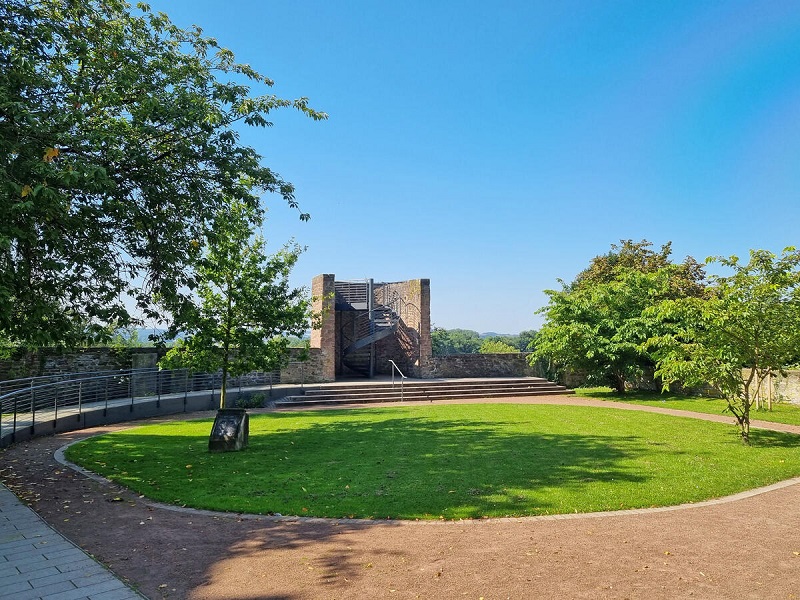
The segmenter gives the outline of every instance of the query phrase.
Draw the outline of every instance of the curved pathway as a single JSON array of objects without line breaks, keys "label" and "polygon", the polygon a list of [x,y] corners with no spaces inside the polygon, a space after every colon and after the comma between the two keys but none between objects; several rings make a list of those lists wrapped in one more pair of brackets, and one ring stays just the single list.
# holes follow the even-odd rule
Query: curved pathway
[{"label": "curved pathway", "polygon": [[[54,527],[136,586],[149,598],[234,599],[375,598],[706,598],[800,598],[800,484],[777,486],[756,495],[745,494],[733,501],[701,503],[688,510],[652,510],[564,517],[452,522],[357,522],[237,517],[233,515],[166,510],[112,484],[99,483],[59,464],[53,454],[68,442],[117,427],[107,427],[38,439],[15,445],[0,455],[0,474],[7,485]],[[732,423],[727,417],[569,397],[507,399],[511,402],[573,404],[655,412]],[[800,427],[756,422],[752,426],[800,433]]]}]

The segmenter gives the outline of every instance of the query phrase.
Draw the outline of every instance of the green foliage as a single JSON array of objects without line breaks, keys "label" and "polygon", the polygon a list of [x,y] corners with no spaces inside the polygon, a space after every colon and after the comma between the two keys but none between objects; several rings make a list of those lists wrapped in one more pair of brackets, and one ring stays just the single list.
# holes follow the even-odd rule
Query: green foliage
[{"label": "green foliage", "polygon": [[791,434],[757,430],[758,444],[750,448],[739,443],[728,425],[642,412],[589,407],[499,404],[477,404],[253,415],[250,420],[250,447],[241,453],[207,454],[209,420],[152,425],[91,438],[68,447],[66,457],[156,500],[199,508],[239,512],[332,517],[451,519],[574,513],[682,504],[728,495],[800,475],[800,437]]},{"label": "green foliage", "polygon": [[133,296],[146,317],[157,317],[154,295],[177,304],[196,282],[194,263],[213,217],[230,198],[247,206],[257,217],[262,192],[278,192],[291,207],[297,207],[292,186],[264,165],[255,150],[239,143],[237,128],[269,126],[268,114],[289,106],[316,120],[327,116],[308,107],[306,99],[286,100],[270,94],[251,95],[250,84],[267,89],[273,82],[246,65],[236,63],[233,54],[196,29],[182,30],[141,3],[135,11],[123,0],[4,0],[0,5],[0,257],[0,334],[15,344],[34,346],[57,344],[75,345],[90,339],[108,339],[109,332],[133,322],[122,297]]},{"label": "green foliage", "polygon": [[751,250],[748,264],[740,264],[738,257],[708,259],[732,270],[731,276],[711,276],[710,295],[706,298],[687,298],[667,300],[647,311],[661,323],[661,332],[646,343],[657,362],[657,373],[667,386],[672,382],[680,382],[686,385],[712,385],[726,400],[728,409],[738,421],[744,442],[749,440],[750,411],[758,393],[769,375],[779,372],[796,358],[800,347],[800,253],[793,248],[786,248],[780,257],[765,250]]},{"label": "green foliage", "polygon": [[501,340],[487,338],[483,340],[479,349],[479,353],[484,354],[509,353],[519,353],[519,350],[515,347]]},{"label": "green foliage", "polygon": [[705,285],[705,272],[703,266],[691,257],[687,257],[683,263],[675,264],[670,260],[671,252],[671,242],[664,244],[658,252],[651,250],[652,243],[646,240],[635,242],[629,239],[620,241],[620,245],[612,244],[611,249],[607,254],[594,257],[588,268],[578,274],[571,287],[574,288],[590,286],[601,283],[611,283],[623,272],[634,271],[641,273],[654,273],[665,267],[672,268],[670,286],[675,297],[692,296],[702,296]]},{"label": "green foliage", "polygon": [[232,201],[230,205],[218,213],[208,234],[206,250],[198,262],[197,272],[199,281],[196,300],[182,303],[174,316],[175,324],[166,336],[173,337],[181,330],[186,334],[186,339],[175,345],[161,362],[162,367],[171,368],[188,366],[194,370],[212,372],[222,369],[220,405],[224,409],[228,374],[235,376],[257,370],[270,371],[280,369],[288,356],[288,339],[286,335],[302,335],[308,327],[311,316],[310,303],[303,289],[291,289],[288,277],[301,252],[298,246],[287,246],[273,255],[266,255],[264,238],[252,234],[253,211],[244,203]]},{"label": "green foliage", "polygon": [[237,408],[251,409],[255,408],[259,408],[263,407],[266,397],[263,393],[258,393],[245,397],[238,397],[235,404]]},{"label": "green foliage", "polygon": [[433,356],[440,356],[456,354],[469,354],[478,353],[482,342],[479,333],[471,330],[455,329],[448,330],[442,328],[434,327],[431,334],[432,352]]},{"label": "green foliage", "polygon": [[536,339],[538,335],[538,332],[534,330],[524,330],[519,333],[516,340],[516,347],[522,352],[531,352],[535,349]]},{"label": "green foliage", "polygon": [[649,250],[650,243],[645,241],[635,244],[627,240],[620,246],[612,245],[612,253],[594,259],[589,267],[570,285],[562,283],[561,291],[547,290],[549,305],[538,312],[546,315],[546,322],[536,337],[535,352],[529,359],[532,365],[542,361],[585,372],[590,382],[610,385],[620,393],[624,393],[627,382],[641,376],[645,368],[654,364],[642,346],[653,330],[653,318],[645,314],[646,309],[668,298],[681,297],[687,293],[698,295],[703,294],[702,269],[696,269],[694,259],[688,259],[681,265],[669,264],[669,243],[657,254]]},{"label": "green foliage", "polygon": [[286,336],[287,340],[287,347],[290,348],[304,349],[309,347],[309,341],[308,339],[292,335],[288,335],[290,336]]}]

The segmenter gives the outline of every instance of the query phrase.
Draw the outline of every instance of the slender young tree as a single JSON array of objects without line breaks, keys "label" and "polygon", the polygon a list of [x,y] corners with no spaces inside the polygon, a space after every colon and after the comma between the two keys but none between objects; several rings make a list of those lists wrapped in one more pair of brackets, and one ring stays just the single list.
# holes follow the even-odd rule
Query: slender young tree
[{"label": "slender young tree", "polygon": [[661,325],[661,332],[648,341],[646,346],[656,359],[656,374],[662,378],[665,388],[675,381],[690,386],[711,385],[727,400],[727,410],[736,418],[744,442],[749,443],[751,408],[770,375],[781,372],[786,366],[796,361],[800,351],[800,251],[787,247],[780,256],[764,250],[751,250],[748,264],[741,264],[736,256],[709,258],[707,262],[716,262],[733,273],[727,276],[711,276],[708,299],[686,298],[668,300],[650,309],[649,314],[657,318]]},{"label": "slender young tree", "polygon": [[164,368],[187,367],[195,370],[211,372],[221,371],[220,408],[226,408],[228,376],[236,376],[255,371],[270,371],[279,369],[287,357],[288,335],[301,336],[307,329],[311,320],[311,304],[302,288],[292,288],[287,279],[302,250],[297,245],[287,245],[275,254],[267,255],[263,238],[253,234],[253,211],[242,202],[232,201],[229,206],[218,212],[208,236],[206,248],[198,263],[197,275],[199,282],[194,301],[182,303],[169,336],[181,331],[186,337],[169,351],[161,363]]}]

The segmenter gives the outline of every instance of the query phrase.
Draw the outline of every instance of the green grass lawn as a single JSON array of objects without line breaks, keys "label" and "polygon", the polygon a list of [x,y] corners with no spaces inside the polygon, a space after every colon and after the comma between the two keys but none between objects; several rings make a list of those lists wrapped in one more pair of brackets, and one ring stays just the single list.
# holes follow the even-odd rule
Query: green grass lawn
[{"label": "green grass lawn", "polygon": [[211,420],[185,421],[142,427],[92,438],[69,447],[67,458],[151,498],[169,503],[222,511],[330,517],[449,519],[570,513],[671,505],[722,496],[800,475],[800,436],[754,430],[752,447],[742,445],[735,427],[685,418],[599,408],[543,405],[477,404],[251,415],[250,446],[246,451],[216,454],[206,452]]},{"label": "green grass lawn", "polygon": [[[638,391],[628,392],[624,395],[619,395],[610,388],[604,387],[576,388],[576,395],[583,397],[645,405],[712,414],[722,414],[727,405],[725,401],[721,399],[665,393]],[[758,420],[795,425],[800,425],[800,407],[786,402],[774,403],[771,411],[764,409],[751,409],[751,420]]]}]

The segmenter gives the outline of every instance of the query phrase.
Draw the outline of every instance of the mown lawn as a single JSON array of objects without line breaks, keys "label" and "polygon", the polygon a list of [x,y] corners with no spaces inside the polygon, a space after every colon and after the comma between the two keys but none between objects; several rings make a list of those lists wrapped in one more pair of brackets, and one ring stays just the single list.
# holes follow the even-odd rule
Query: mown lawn
[{"label": "mown lawn", "polygon": [[538,405],[477,404],[251,415],[249,449],[214,455],[206,452],[211,421],[185,421],[141,427],[89,439],[69,447],[67,458],[155,500],[206,509],[265,514],[406,519],[450,519],[571,513],[670,505],[722,496],[800,475],[800,436],[754,430],[751,447],[743,446],[734,427],[685,418],[600,408]]},{"label": "mown lawn", "polygon": [[[577,396],[613,401],[617,401],[635,404],[646,405],[711,414],[723,414],[727,405],[725,401],[721,399],[666,393],[634,391],[621,395],[606,387],[595,387],[593,388],[579,388],[575,390]],[[771,410],[752,408],[751,413],[751,420],[758,420],[795,425],[800,425],[800,406],[784,402],[774,402]]]},{"label": "mown lawn", "polygon": [[694,419],[600,408],[543,405],[479,404],[269,414],[251,415],[250,447],[246,451],[218,454],[206,452],[211,421],[186,421],[147,426],[92,438],[69,447],[67,458],[151,498],[165,502],[221,511],[330,517],[450,519],[571,513],[671,505],[722,496],[800,475],[800,436],[754,430],[751,447],[743,446],[734,427]]}]

